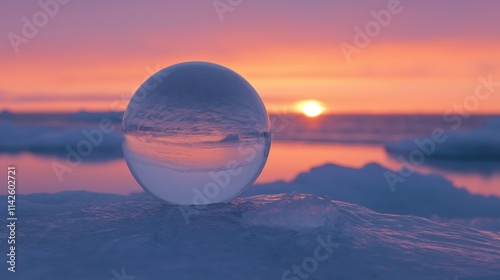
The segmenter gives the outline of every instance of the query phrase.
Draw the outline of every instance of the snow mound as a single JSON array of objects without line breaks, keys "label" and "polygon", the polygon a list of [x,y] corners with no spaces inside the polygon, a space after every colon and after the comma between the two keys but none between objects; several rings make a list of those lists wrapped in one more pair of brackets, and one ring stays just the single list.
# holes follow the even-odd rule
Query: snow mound
[{"label": "snow mound", "polygon": [[116,123],[121,123],[123,115],[123,112],[93,112],[81,111],[79,112],[71,113],[67,114],[68,120],[73,121],[92,123],[98,123],[102,121],[104,119],[108,119]]},{"label": "snow mound", "polygon": [[69,150],[76,152],[80,150],[84,152],[80,153],[85,155],[90,148],[91,151],[89,156],[103,155],[108,156],[121,156],[121,144],[123,136],[119,127],[114,126],[114,130],[110,132],[100,130],[94,125],[90,125],[72,128],[61,128],[49,126],[24,126],[8,122],[0,122],[0,131],[8,131],[8,137],[0,137],[0,152],[15,153],[27,151],[40,154],[49,154],[61,156],[67,156]]},{"label": "snow mound", "polygon": [[393,172],[373,162],[359,169],[330,164],[314,168],[310,171],[299,175],[291,183],[281,182],[254,186],[246,191],[243,195],[248,196],[263,194],[273,194],[297,192],[317,195],[364,206],[379,212],[385,213],[420,216],[429,218],[435,216],[446,218],[468,218],[483,217],[500,218],[500,197],[489,197],[471,194],[467,190],[458,188],[449,181],[439,175],[424,175],[415,173],[408,177],[402,183],[396,185],[394,191],[390,188],[385,176],[389,172]]},{"label": "snow mound", "polygon": [[299,231],[305,231],[320,228],[330,228],[333,230],[338,230],[340,224],[344,224],[337,206],[329,200],[320,197],[296,194],[286,194],[288,195],[263,196],[266,200],[270,200],[274,197],[276,201],[271,204],[265,204],[256,209],[250,210],[244,213],[242,218],[242,223],[248,226],[258,226],[273,227],[289,229],[293,229]]},{"label": "snow mound", "polygon": [[[483,128],[468,131],[452,132],[446,132],[446,140],[442,143],[435,143],[435,150],[426,154],[426,158],[431,159],[464,160],[500,160],[500,118],[491,118],[486,120]],[[386,145],[386,151],[393,156],[399,156],[408,157],[412,152],[416,151],[423,150],[417,143],[417,141],[425,141],[423,138],[416,140],[407,140],[393,144]],[[425,138],[429,140],[430,138]]]},{"label": "snow mound", "polygon": [[[122,196],[80,192],[18,196],[19,225],[17,234],[19,254],[17,260],[18,266],[16,274],[1,270],[0,279],[112,279],[125,273],[129,279],[246,279],[294,279],[293,267],[298,266],[309,279],[442,279],[477,277],[499,277],[500,271],[500,235],[494,232],[480,231],[453,224],[438,223],[422,218],[381,214],[357,205],[301,194],[275,195],[263,195],[238,199],[230,204],[211,205],[190,215],[186,224],[185,208],[165,205],[145,194]],[[0,248],[5,253],[7,234],[2,230]],[[0,215],[7,215],[2,206]],[[311,262],[318,264],[311,270]]]}]

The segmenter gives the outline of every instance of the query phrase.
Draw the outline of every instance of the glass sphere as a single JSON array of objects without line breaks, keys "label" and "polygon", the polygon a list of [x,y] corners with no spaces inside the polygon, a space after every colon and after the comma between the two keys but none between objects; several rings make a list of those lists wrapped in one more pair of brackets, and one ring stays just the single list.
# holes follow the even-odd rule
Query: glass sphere
[{"label": "glass sphere", "polygon": [[255,89],[242,77],[233,71],[220,65],[202,62],[185,62],[168,67],[154,74],[143,83],[132,98],[126,110],[123,120],[124,139],[123,150],[126,161],[134,177],[144,189],[163,201],[173,204],[188,205],[227,202],[235,198],[254,182],[264,167],[270,149],[271,135],[269,118],[264,105]]}]

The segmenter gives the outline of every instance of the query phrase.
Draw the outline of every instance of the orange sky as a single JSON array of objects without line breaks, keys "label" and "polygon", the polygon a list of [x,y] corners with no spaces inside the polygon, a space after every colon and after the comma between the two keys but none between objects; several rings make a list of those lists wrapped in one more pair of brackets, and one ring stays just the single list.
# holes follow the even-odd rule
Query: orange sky
[{"label": "orange sky", "polygon": [[[320,100],[330,113],[443,113],[474,95],[480,76],[500,82],[500,37],[498,32],[500,3],[486,0],[480,5],[471,1],[400,1],[401,13],[391,15],[391,20],[369,44],[347,62],[340,47],[341,42],[354,44],[355,26],[362,27],[374,19],[370,12],[386,9],[390,1],[283,1],[245,1],[219,16],[211,1],[143,1],[93,1],[59,4],[58,10],[27,43],[13,47],[8,34],[22,34],[23,16],[32,21],[34,15],[44,9],[35,1],[14,1],[7,4],[0,31],[5,34],[0,46],[0,108],[15,111],[58,111],[123,109],[132,93],[154,71],[178,62],[197,60],[214,62],[230,68],[241,74],[257,89],[270,111],[293,110],[296,101],[311,99]],[[471,113],[500,113],[500,85],[485,99]]]}]

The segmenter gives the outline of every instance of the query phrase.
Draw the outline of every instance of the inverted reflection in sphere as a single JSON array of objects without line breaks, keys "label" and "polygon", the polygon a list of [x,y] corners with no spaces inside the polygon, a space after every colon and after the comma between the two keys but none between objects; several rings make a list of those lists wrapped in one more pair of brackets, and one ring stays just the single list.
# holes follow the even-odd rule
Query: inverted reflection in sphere
[{"label": "inverted reflection in sphere", "polygon": [[143,83],[134,95],[126,110],[123,121],[125,137],[123,148],[125,158],[132,173],[141,186],[155,196],[172,204],[205,204],[231,201],[255,181],[262,170],[268,156],[271,140],[269,119],[265,108],[258,94],[246,80],[231,70],[215,64],[200,62],[189,62],[174,65],[159,71]]}]

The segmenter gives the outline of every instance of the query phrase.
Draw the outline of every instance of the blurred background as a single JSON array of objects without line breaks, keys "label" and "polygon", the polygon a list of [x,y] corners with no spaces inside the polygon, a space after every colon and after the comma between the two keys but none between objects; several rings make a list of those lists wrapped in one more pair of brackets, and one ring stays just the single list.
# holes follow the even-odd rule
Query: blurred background
[{"label": "blurred background", "polygon": [[[47,1],[9,1],[1,3],[2,17],[0,51],[0,94],[1,162],[17,165],[21,175],[18,191],[24,193],[84,190],[125,194],[141,190],[128,171],[121,153],[121,115],[132,95],[146,78],[162,68],[184,61],[209,61],[231,68],[247,79],[260,94],[271,116],[274,140],[268,162],[257,183],[290,180],[313,167],[329,163],[358,168],[373,161],[396,173],[407,165],[406,160],[416,172],[441,174],[456,186],[477,194],[500,196],[499,139],[498,115],[500,110],[499,2],[491,0],[477,1],[380,1],[366,0],[344,1],[283,1],[119,1]],[[444,131],[447,140],[421,161],[411,162],[411,152],[420,149],[413,140],[429,138],[436,129]],[[104,121],[113,129],[103,133],[103,140],[82,155],[78,145],[89,140],[84,131],[91,132]]]}]

